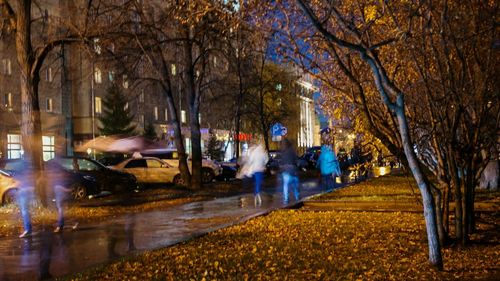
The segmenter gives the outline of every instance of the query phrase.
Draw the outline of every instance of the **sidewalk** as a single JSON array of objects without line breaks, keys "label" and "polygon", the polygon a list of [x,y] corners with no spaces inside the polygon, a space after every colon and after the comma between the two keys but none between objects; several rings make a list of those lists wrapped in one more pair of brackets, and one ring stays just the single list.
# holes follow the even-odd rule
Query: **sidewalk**
[{"label": "sidewalk", "polygon": [[[90,223],[82,225],[75,231],[68,230],[60,234],[53,234],[51,229],[42,230],[27,239],[20,239],[16,237],[11,237],[0,239],[0,280],[33,280],[57,277],[81,271],[87,268],[112,261],[120,257],[169,246],[184,241],[203,235],[214,230],[245,221],[253,217],[265,214],[273,210],[290,206],[296,203],[284,204],[282,198],[281,189],[273,187],[264,188],[263,202],[261,206],[255,208],[253,194],[248,193],[236,196],[205,201],[188,203],[164,210],[125,215],[98,223]],[[321,192],[315,179],[309,179],[301,183],[301,199]]]}]

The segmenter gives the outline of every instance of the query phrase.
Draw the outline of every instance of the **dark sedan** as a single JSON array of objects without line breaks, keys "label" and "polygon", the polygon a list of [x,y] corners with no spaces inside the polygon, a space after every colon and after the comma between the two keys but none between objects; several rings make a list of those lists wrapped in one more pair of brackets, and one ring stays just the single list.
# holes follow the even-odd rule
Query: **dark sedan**
[{"label": "dark sedan", "polygon": [[[98,194],[100,190],[95,178],[89,175],[83,174],[78,172],[65,169],[55,162],[49,161],[45,166],[44,175],[41,180],[45,187],[48,187],[52,182],[56,180],[61,184],[70,188],[72,193],[71,195],[72,199],[77,200],[81,199],[91,194]],[[11,160],[3,164],[4,171],[14,179],[19,180],[25,170],[29,165],[25,160]],[[8,201],[5,197],[2,203],[8,203],[12,202],[18,188],[17,184],[10,189],[8,195]]]},{"label": "dark sedan", "polygon": [[302,170],[312,170],[316,169],[317,160],[321,151],[321,147],[319,146],[313,146],[315,147],[308,148],[305,153],[301,156],[299,158],[297,164],[298,168]]},{"label": "dark sedan", "polygon": [[137,180],[135,176],[130,174],[114,170],[113,170],[94,160],[82,157],[63,157],[49,160],[48,163],[54,162],[61,166],[66,170],[80,173],[85,176],[92,176],[96,181],[97,188],[102,192],[104,191],[108,191],[113,193],[126,192],[132,191],[138,188]]}]

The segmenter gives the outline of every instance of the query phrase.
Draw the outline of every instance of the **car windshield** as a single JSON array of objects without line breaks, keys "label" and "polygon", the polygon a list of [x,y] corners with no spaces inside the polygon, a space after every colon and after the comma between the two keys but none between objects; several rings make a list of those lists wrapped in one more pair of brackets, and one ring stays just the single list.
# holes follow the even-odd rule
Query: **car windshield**
[{"label": "car windshield", "polygon": [[135,160],[130,160],[125,166],[124,168],[145,168],[146,166],[146,161],[143,159],[133,159]]},{"label": "car windshield", "polygon": [[79,158],[63,158],[58,160],[58,162],[61,166],[67,170],[71,170],[90,171],[95,171],[100,170],[104,167],[103,166],[87,159]]},{"label": "car windshield", "polygon": [[152,150],[148,151],[144,151],[140,153],[144,156],[154,157],[162,159],[179,159],[179,156],[177,151],[167,151],[155,150]]},{"label": "car windshield", "polygon": [[104,167],[102,165],[96,162],[91,161],[87,159],[78,159],[77,163],[78,161],[79,170],[86,171],[93,171],[100,170]]},{"label": "car windshield", "polygon": [[147,167],[150,168],[160,168],[164,166],[163,163],[155,159],[147,159]]}]

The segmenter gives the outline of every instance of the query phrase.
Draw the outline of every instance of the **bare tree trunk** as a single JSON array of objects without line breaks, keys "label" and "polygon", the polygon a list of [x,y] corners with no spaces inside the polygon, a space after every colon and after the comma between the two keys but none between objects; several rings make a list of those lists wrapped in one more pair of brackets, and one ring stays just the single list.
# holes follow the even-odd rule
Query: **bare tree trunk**
[{"label": "bare tree trunk", "polygon": [[436,215],[437,229],[439,237],[440,245],[442,246],[444,245],[446,241],[446,237],[447,237],[445,232],[442,219],[443,219],[442,214],[441,204],[442,200],[442,192],[437,188],[430,185],[434,193],[435,200],[434,204],[436,209]]},{"label": "bare tree trunk", "polygon": [[443,223],[445,231],[445,232],[449,234],[449,207],[450,195],[449,197],[450,192],[450,188],[449,184],[444,184],[442,188],[443,188],[443,208],[442,206],[443,212]]},{"label": "bare tree trunk", "polygon": [[241,127],[241,119],[242,115],[241,113],[241,109],[243,102],[244,93],[243,88],[242,68],[241,65],[240,56],[238,56],[237,66],[238,76],[238,90],[239,90],[237,99],[236,103],[235,126],[235,135],[234,139],[235,143],[235,155],[236,159],[239,159],[240,155],[240,142],[239,138]]},{"label": "bare tree trunk", "polygon": [[[25,158],[32,163],[33,167],[38,175],[43,171],[42,142],[42,135],[40,109],[38,95],[39,73],[34,67],[35,62],[34,53],[31,42],[31,0],[19,1],[19,10],[16,20],[16,34],[15,38],[17,57],[21,72],[21,102],[22,106],[21,129],[22,140]],[[41,184],[35,183],[36,187],[36,191],[43,205],[47,205],[45,193]]]},{"label": "bare tree trunk", "polygon": [[450,144],[447,150],[449,155],[448,154],[448,159],[450,171],[451,180],[454,191],[455,215],[455,237],[458,243],[464,244],[463,221],[462,194],[461,187],[461,183],[458,175],[458,171],[454,162],[455,161],[452,154]]},{"label": "bare tree trunk", "polygon": [[200,104],[200,90],[196,84],[196,79],[203,79],[196,76],[195,68],[193,57],[193,43],[191,40],[191,34],[190,27],[187,27],[185,31],[186,41],[184,44],[184,60],[187,70],[185,90],[188,97],[189,114],[190,116],[191,145],[192,151],[191,150],[192,163],[190,188],[199,189],[202,187],[202,164],[201,141],[201,137],[199,119],[198,119]]},{"label": "bare tree trunk", "polygon": [[474,179],[475,175],[473,167],[472,158],[467,165],[467,174],[465,175],[464,188],[465,193],[464,208],[464,231],[465,241],[463,242],[468,242],[469,233],[470,234],[474,232],[474,191],[475,183]]},{"label": "bare tree trunk", "polygon": [[235,120],[235,133],[234,137],[235,149],[235,155],[236,159],[239,159],[240,155],[240,140],[239,140],[241,121],[241,115],[238,115],[237,113]]},{"label": "bare tree trunk", "polygon": [[259,113],[261,128],[261,132],[263,136],[266,149],[269,153],[270,148],[269,145],[269,138],[267,132],[266,120],[265,116],[264,99],[264,93],[263,86],[262,86],[259,92]]},{"label": "bare tree trunk", "polygon": [[[169,82],[168,85],[162,85],[167,99],[167,104],[168,108],[169,118],[171,120],[171,124],[173,124],[174,134],[175,143],[179,158],[179,170],[184,183],[189,183],[191,177],[188,166],[187,161],[187,155],[185,151],[184,140],[182,134],[181,126],[178,118],[178,114],[177,110]],[[164,71],[164,76],[169,74]]]},{"label": "bare tree trunk", "polygon": [[437,218],[435,208],[434,201],[428,181],[420,169],[416,155],[412,145],[408,128],[407,121],[404,110],[404,102],[402,96],[399,96],[397,102],[396,116],[398,121],[404,151],[408,161],[409,167],[416,181],[422,195],[424,214],[426,225],[428,241],[429,259],[430,263],[435,266],[441,271],[443,268],[443,263],[441,253],[441,246],[439,242],[438,230],[436,218]]}]

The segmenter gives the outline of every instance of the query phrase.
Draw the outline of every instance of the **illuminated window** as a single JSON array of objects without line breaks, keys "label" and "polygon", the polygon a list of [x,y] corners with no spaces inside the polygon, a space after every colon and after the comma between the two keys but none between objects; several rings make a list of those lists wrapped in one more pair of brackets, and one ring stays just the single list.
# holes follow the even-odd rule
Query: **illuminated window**
[{"label": "illuminated window", "polygon": [[46,101],[46,111],[48,112],[52,112],[53,110],[53,99],[51,98],[47,98]]},{"label": "illuminated window", "polygon": [[168,121],[168,110],[166,107],[164,112],[165,116],[165,121]]},{"label": "illuminated window", "polygon": [[101,97],[95,97],[95,113],[100,113],[98,114],[102,113],[102,101]]},{"label": "illuminated window", "polygon": [[109,81],[113,81],[114,79],[114,71],[109,71],[108,73],[108,77]]},{"label": "illuminated window", "polygon": [[94,71],[94,79],[97,84],[103,83],[102,82],[102,70],[101,72],[100,68],[96,67]]},{"label": "illuminated window", "polygon": [[122,85],[123,83],[123,88],[128,89],[129,86],[128,79],[127,75],[123,75],[123,79],[122,77],[123,82]]},{"label": "illuminated window", "polygon": [[7,134],[7,158],[10,159],[18,159],[22,157],[22,150],[21,135],[17,134]]},{"label": "illuminated window", "polygon": [[101,54],[101,49],[100,42],[99,38],[94,38],[93,40],[94,46],[94,50],[97,54]]},{"label": "illuminated window", "polygon": [[11,109],[13,105],[13,100],[12,93],[7,93],[6,95],[5,93],[4,100],[5,98],[4,103],[6,108]]},{"label": "illuminated window", "polygon": [[172,75],[176,75],[176,65],[175,64],[171,64],[171,73]]},{"label": "illuminated window", "polygon": [[52,68],[50,67],[46,69],[46,81],[50,82],[54,81],[53,80]]},{"label": "illuminated window", "polygon": [[141,90],[140,94],[139,95],[139,103],[144,103],[144,90]]},{"label": "illuminated window", "polygon": [[145,116],[144,115],[140,115],[140,126],[143,127],[145,122]]},{"label": "illuminated window", "polygon": [[186,112],[185,110],[181,110],[181,123],[186,123]]},{"label": "illuminated window", "polygon": [[3,59],[2,61],[3,69],[3,73],[7,75],[11,75],[12,74],[11,61],[10,59]]},{"label": "illuminated window", "polygon": [[154,108],[154,114],[155,120],[158,120],[159,115],[158,112],[158,108],[156,105]]},{"label": "illuminated window", "polygon": [[46,161],[47,161],[54,158],[55,156],[55,137],[53,136],[42,136],[43,160]]},{"label": "illuminated window", "polygon": [[282,89],[282,84],[278,83],[276,86],[276,90],[279,91],[283,90]]},{"label": "illuminated window", "polygon": [[185,138],[185,149],[187,153],[190,153],[191,151],[191,142],[190,138]]}]

